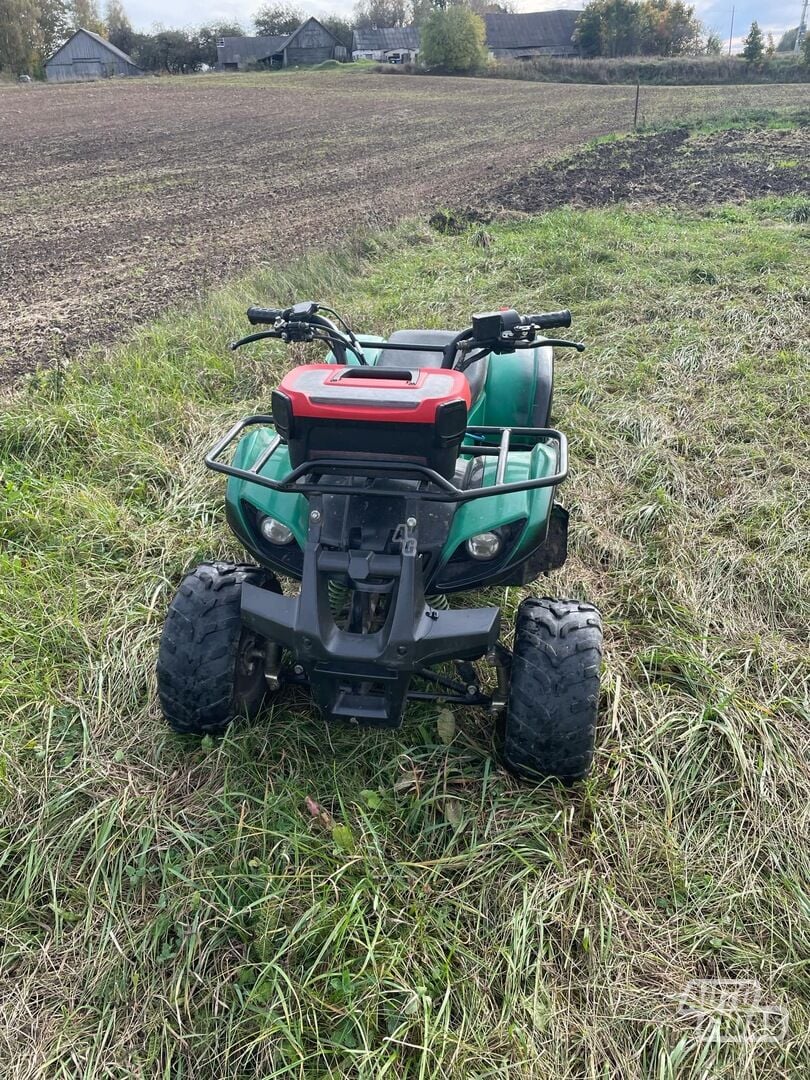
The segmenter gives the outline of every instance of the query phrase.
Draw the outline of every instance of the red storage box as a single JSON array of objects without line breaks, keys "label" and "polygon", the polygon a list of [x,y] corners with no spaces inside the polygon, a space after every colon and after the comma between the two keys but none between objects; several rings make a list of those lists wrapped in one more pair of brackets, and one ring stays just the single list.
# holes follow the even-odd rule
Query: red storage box
[{"label": "red storage box", "polygon": [[358,457],[366,462],[399,460],[428,466],[447,478],[452,477],[466,426],[471,397],[468,379],[456,370],[436,368],[383,368],[316,364],[299,366],[287,373],[272,397],[272,409],[276,429],[287,441],[293,467],[325,457],[337,458]]}]

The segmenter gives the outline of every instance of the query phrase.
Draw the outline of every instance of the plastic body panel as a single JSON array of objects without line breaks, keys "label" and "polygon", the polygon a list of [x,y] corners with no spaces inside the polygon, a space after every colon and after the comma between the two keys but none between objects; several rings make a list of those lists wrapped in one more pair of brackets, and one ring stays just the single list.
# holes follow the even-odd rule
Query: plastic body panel
[{"label": "plastic body panel", "polygon": [[[509,569],[528,559],[546,539],[554,496],[553,487],[482,499],[457,507],[441,555],[426,584],[429,591],[434,582],[441,583],[441,570],[470,536],[511,526],[513,535],[503,559],[492,565],[480,561],[480,580],[449,585],[440,591],[460,591],[508,574]],[[484,390],[473,403],[468,416],[470,425],[545,426],[550,411],[552,356],[550,347],[491,357]],[[272,491],[240,479],[229,478],[226,490],[227,518],[234,532],[259,561],[284,576],[301,577],[295,566],[290,564],[289,552],[273,551],[257,534],[250,513],[271,516],[292,530],[298,547],[303,551],[307,534],[308,503],[305,496]],[[550,475],[555,471],[555,452],[551,446],[541,443],[510,454],[505,480],[509,482]],[[238,443],[233,461],[236,466],[250,467],[266,449],[275,432],[270,428],[262,428],[245,435]],[[265,475],[280,479],[292,467],[286,447],[282,446],[261,471]],[[493,481],[496,466],[494,459],[480,458],[487,482]],[[368,350],[365,355],[372,365],[380,351]]]},{"label": "plastic body panel", "polygon": [[470,409],[469,423],[493,426],[549,426],[553,392],[553,363],[552,348],[546,347],[490,357],[484,391]]},{"label": "plastic body panel", "polygon": [[369,463],[384,459],[394,462],[411,461],[428,466],[449,479],[454,472],[459,449],[466,430],[471,395],[469,383],[460,371],[431,368],[398,369],[315,364],[298,366],[287,373],[272,397],[272,410],[277,429],[287,442],[291,463],[295,467],[326,457],[362,456]]},{"label": "plastic body panel", "polygon": [[436,422],[438,405],[460,399],[470,408],[470,385],[461,372],[437,368],[393,369],[379,369],[378,375],[365,377],[366,369],[336,368],[335,364],[314,364],[297,366],[284,376],[278,390],[290,399],[293,416],[365,422],[385,421],[416,424],[431,424]]},{"label": "plastic body panel", "polygon": [[[516,540],[510,546],[507,559],[497,564],[499,575],[531,554],[545,539],[554,493],[553,488],[543,488],[463,504],[455,513],[436,578],[440,583],[442,576],[441,569],[466,540],[477,534],[503,528],[510,525],[523,523]],[[511,453],[506,474],[506,482],[515,482],[553,472],[555,467],[555,456],[553,448],[540,444],[525,453]],[[493,482],[496,467],[494,459],[484,459],[484,481]],[[484,576],[490,568],[485,560],[476,564]]]}]

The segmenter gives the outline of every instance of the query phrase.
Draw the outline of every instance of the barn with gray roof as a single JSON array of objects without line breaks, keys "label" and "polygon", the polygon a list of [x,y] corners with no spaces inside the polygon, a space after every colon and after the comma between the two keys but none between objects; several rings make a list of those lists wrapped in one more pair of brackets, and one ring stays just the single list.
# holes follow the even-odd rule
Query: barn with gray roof
[{"label": "barn with gray roof", "polygon": [[577,50],[572,40],[574,31],[580,12],[575,10],[560,9],[559,10],[508,14],[495,13],[483,15],[486,28],[486,45],[492,55],[497,58],[529,59],[538,55],[562,56],[575,54]]},{"label": "barn with gray roof", "polygon": [[415,59],[420,47],[420,32],[416,26],[383,28],[353,30],[352,39],[352,58],[385,61],[393,55],[400,57],[406,54]]},{"label": "barn with gray roof", "polygon": [[[539,55],[565,56],[578,53],[572,39],[579,11],[559,9],[550,11],[509,14],[505,13],[484,14],[486,47],[495,58],[529,59]],[[353,31],[352,58],[384,61],[407,54],[414,59],[420,51],[420,31],[416,26],[357,30]]]},{"label": "barn with gray roof", "polygon": [[347,50],[335,35],[314,18],[309,18],[290,35],[266,36],[228,36],[220,38],[217,43],[217,70],[224,71],[245,70],[254,67],[284,67],[316,64],[332,59],[347,60]]},{"label": "barn with gray roof", "polygon": [[51,82],[87,81],[116,76],[132,76],[145,74],[128,55],[96,33],[80,28],[44,64],[46,79]]}]

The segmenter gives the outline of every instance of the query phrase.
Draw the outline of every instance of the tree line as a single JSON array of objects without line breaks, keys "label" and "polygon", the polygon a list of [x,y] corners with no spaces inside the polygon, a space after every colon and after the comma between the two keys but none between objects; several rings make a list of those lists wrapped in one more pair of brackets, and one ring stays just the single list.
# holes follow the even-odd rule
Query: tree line
[{"label": "tree line", "polygon": [[[43,62],[80,27],[100,34],[127,54],[144,70],[186,74],[212,66],[217,62],[217,39],[245,34],[284,35],[292,33],[306,18],[305,13],[283,0],[260,7],[248,28],[235,21],[218,21],[193,28],[178,29],[155,26],[148,34],[134,31],[121,0],[107,0],[101,11],[96,0],[0,0],[0,71],[41,73]],[[720,55],[724,42],[697,19],[694,8],[681,0],[590,0],[578,18],[573,41],[583,57],[673,57],[689,55]],[[514,11],[512,0],[358,0],[350,19],[334,14],[319,19],[349,49],[353,29],[418,25],[422,29],[421,63],[451,71],[468,71],[483,67],[487,60],[483,13]],[[743,58],[755,62],[792,47],[796,31],[787,31],[778,45],[766,40],[755,22],[744,43]]]},{"label": "tree line", "polygon": [[[720,56],[725,50],[725,43],[716,32],[705,27],[695,15],[695,9],[680,0],[591,0],[578,19],[575,40],[583,57],[619,58],[636,57]],[[755,20],[742,44],[741,56],[751,63],[775,57],[776,53],[792,50],[797,31],[787,31],[776,46],[770,33],[766,39]]]},{"label": "tree line", "polygon": [[151,33],[139,33],[134,30],[120,0],[107,0],[102,13],[96,0],[0,0],[0,70],[18,73],[40,74],[45,61],[80,28],[99,34],[133,57],[137,64],[147,70],[178,72],[191,72],[216,62],[216,39],[224,33],[235,31],[233,26],[218,24],[180,30],[155,27]]},{"label": "tree line", "polygon": [[[169,28],[159,25],[144,33],[133,28],[121,0],[106,0],[102,9],[97,0],[0,0],[0,71],[36,74],[41,72],[43,63],[79,28],[98,33],[127,54],[144,70],[189,73],[214,65],[217,59],[216,41],[219,37],[250,34],[283,35],[292,33],[308,17],[303,11],[287,3],[268,3],[257,10],[249,27],[232,20],[221,20],[191,28]],[[358,0],[352,16],[348,18],[335,14],[320,17],[320,21],[349,49],[353,29],[421,25],[434,8],[434,0]],[[487,5],[481,0],[471,0],[473,9],[509,11],[509,3]]]}]

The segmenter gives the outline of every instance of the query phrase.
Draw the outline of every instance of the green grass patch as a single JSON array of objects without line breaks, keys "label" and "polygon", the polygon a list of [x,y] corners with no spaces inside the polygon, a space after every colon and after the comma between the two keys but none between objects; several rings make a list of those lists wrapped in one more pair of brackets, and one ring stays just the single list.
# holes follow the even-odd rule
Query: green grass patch
[{"label": "green grass patch", "polygon": [[643,132],[653,132],[667,130],[674,128],[686,128],[690,131],[699,134],[711,134],[716,132],[737,129],[793,130],[810,126],[810,110],[802,106],[772,109],[738,106],[738,107],[715,110],[708,116],[674,120],[670,118],[650,121],[640,126],[639,130]]},{"label": "green grass patch", "polygon": [[[449,237],[417,224],[281,270],[264,270],[138,333],[127,345],[33,377],[0,414],[0,954],[4,1077],[339,1078],[781,1077],[808,1072],[810,916],[807,446],[810,234],[791,200],[693,217],[662,211],[559,212],[519,221]],[[433,707],[413,707],[399,733],[325,730],[299,696],[282,699],[253,725],[236,725],[225,740],[184,742],[166,734],[155,700],[153,669],[163,614],[182,571],[203,558],[241,556],[223,521],[223,483],[202,468],[202,453],[235,417],[265,408],[279,373],[296,358],[274,347],[227,352],[249,302],[287,302],[308,295],[331,302],[363,330],[466,325],[471,312],[507,303],[528,311],[570,306],[589,352],[559,356],[554,418],[571,438],[571,479],[560,493],[573,516],[569,563],[536,591],[586,597],[601,606],[606,624],[605,685],[594,777],[576,792],[518,785],[497,766],[487,717],[460,714],[449,737]],[[787,1036],[755,1045],[701,1035],[681,1004],[687,986],[701,979],[755,980],[764,1005],[788,1010]],[[523,593],[492,590],[510,615]],[[326,809],[325,821],[306,812],[307,796]]]},{"label": "green grass patch", "polygon": [[606,84],[679,85],[701,85],[808,82],[810,71],[796,56],[784,54],[755,64],[749,63],[740,56],[701,57],[643,58],[638,57],[586,59],[538,56],[529,61],[498,59],[487,66],[486,73],[491,77],[550,82],[572,82]]},{"label": "green grass patch", "polygon": [[[806,128],[810,123],[810,110],[803,107],[787,107],[772,109],[738,107],[714,110],[709,117],[666,118],[639,123],[637,130],[614,132],[596,137],[584,143],[582,149],[586,150],[613,143],[636,139],[640,136],[675,130],[686,130],[692,135],[708,135],[726,131],[772,130],[789,131]],[[782,159],[774,162],[774,166],[780,168],[799,167],[800,161],[791,159]]]}]

